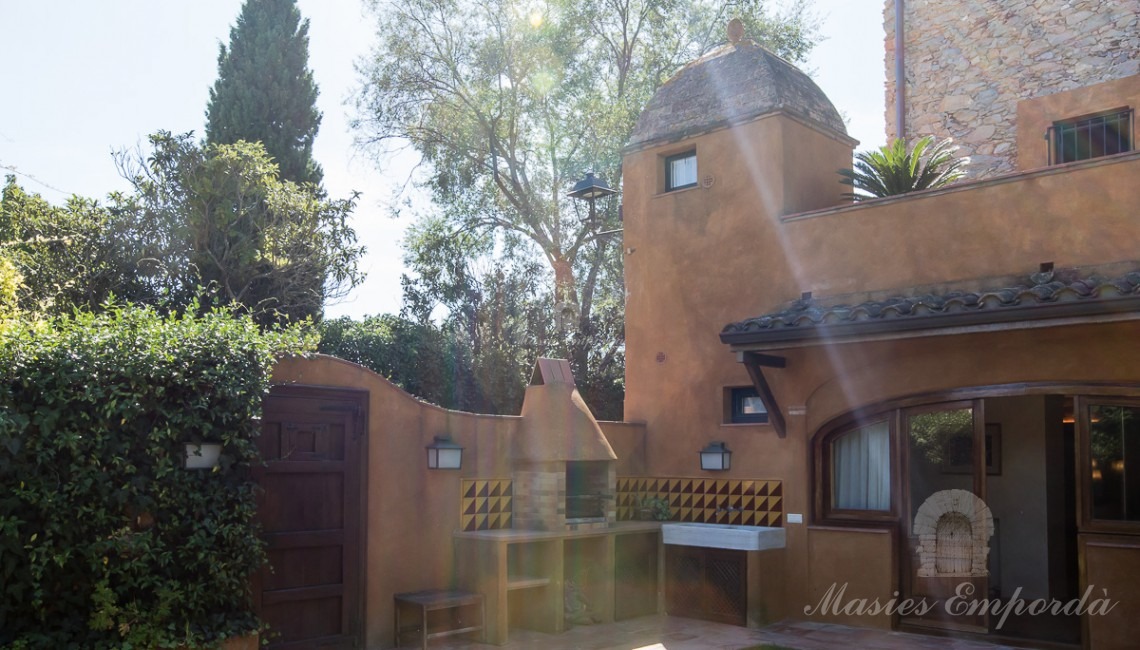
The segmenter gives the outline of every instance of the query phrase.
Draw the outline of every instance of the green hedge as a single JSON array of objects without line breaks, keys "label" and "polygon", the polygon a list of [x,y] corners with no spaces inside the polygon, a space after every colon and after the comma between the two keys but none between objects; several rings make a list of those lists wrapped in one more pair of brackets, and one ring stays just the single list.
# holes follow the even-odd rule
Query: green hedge
[{"label": "green hedge", "polygon": [[[112,308],[102,315],[80,315],[48,322],[0,321],[0,648],[205,648],[259,627],[251,608],[248,579],[264,562],[264,550],[254,525],[255,494],[248,470],[258,461],[256,420],[276,354],[303,350],[308,344],[297,331],[263,333],[248,319],[221,312],[200,317],[159,315],[149,308]],[[184,469],[185,443],[205,440],[223,442],[222,465],[213,471]]]}]

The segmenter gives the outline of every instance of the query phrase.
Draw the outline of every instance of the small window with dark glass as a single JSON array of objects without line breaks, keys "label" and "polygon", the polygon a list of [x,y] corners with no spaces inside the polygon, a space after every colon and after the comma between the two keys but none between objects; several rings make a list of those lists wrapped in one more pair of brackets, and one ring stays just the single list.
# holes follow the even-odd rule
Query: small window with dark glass
[{"label": "small window with dark glass", "polygon": [[765,406],[754,387],[737,387],[730,390],[731,407],[729,422],[734,423],[768,423],[768,414]]},{"label": "small window with dark glass", "polygon": [[1050,146],[1050,164],[1058,164],[1078,161],[1127,152],[1133,150],[1133,111],[1129,109],[1119,109],[1099,114],[1056,122],[1049,130],[1048,138]]},{"label": "small window with dark glass", "polygon": [[697,162],[695,149],[683,153],[671,156],[665,157],[665,189],[668,191],[697,186]]}]

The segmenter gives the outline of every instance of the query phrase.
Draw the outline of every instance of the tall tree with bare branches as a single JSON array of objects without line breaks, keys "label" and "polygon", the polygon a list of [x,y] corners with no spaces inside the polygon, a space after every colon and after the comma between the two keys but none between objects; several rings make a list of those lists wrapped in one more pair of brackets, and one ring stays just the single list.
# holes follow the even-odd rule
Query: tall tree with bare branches
[{"label": "tall tree with bare branches", "polygon": [[[591,169],[614,187],[619,187],[621,152],[641,110],[657,88],[682,65],[723,42],[723,27],[730,16],[743,17],[750,37],[791,60],[802,60],[815,42],[815,23],[802,0],[777,14],[762,0],[715,2],[700,0],[607,0],[527,2],[516,0],[374,0],[370,5],[377,22],[378,46],[360,65],[361,81],[355,124],[360,144],[381,159],[394,148],[408,143],[421,155],[423,174],[417,179],[431,198],[406,246],[415,275],[407,283],[419,298],[435,296],[454,313],[463,309],[433,283],[433,269],[460,269],[472,255],[501,262],[489,265],[498,269],[521,257],[540,260],[546,271],[545,296],[552,332],[545,352],[568,355],[580,380],[620,387],[624,349],[619,200],[599,200],[592,220],[588,208],[565,196],[575,182]],[[440,238],[472,243],[461,254],[440,243]],[[451,291],[452,297],[478,295],[478,279],[466,273],[473,291]]]}]

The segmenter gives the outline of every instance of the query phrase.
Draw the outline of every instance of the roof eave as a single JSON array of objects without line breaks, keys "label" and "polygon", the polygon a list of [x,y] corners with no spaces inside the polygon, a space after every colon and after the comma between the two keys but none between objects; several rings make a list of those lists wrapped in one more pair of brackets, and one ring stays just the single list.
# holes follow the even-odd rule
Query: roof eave
[{"label": "roof eave", "polygon": [[804,116],[786,107],[774,109],[765,109],[749,114],[745,114],[701,125],[700,126],[659,135],[644,140],[627,143],[622,150],[622,156],[721,130],[739,127],[769,117],[782,116],[854,148],[860,143],[846,133],[835,129],[812,118]]},{"label": "roof eave", "polygon": [[1004,329],[1020,329],[1130,320],[1140,320],[1140,296],[1132,295],[1099,300],[1063,302],[960,313],[909,316],[812,326],[796,326],[765,330],[720,333],[721,342],[737,349],[765,349],[797,347],[836,342],[850,342],[863,339],[886,339],[957,334]]}]

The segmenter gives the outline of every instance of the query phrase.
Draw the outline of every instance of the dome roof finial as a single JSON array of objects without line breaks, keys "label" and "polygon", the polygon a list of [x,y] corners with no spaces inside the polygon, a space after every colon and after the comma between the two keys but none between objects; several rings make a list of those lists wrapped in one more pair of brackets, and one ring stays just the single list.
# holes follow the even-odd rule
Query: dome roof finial
[{"label": "dome roof finial", "polygon": [[727,24],[727,33],[729,42],[734,45],[738,43],[743,39],[744,33],[744,26],[742,21],[738,18],[734,18]]}]

